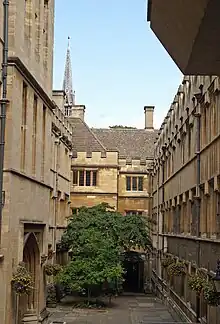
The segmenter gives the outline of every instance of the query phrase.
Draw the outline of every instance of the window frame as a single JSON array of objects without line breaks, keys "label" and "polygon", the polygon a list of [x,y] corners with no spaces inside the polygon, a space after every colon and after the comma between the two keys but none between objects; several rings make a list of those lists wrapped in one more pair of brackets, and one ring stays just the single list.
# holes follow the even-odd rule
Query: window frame
[{"label": "window frame", "polygon": [[135,176],[129,175],[127,176],[126,177],[126,191],[131,192],[143,192],[144,190],[144,177],[142,174],[141,176],[139,175]]},{"label": "window frame", "polygon": [[72,170],[73,172],[72,182],[73,186],[84,187],[97,187],[98,177],[98,170],[94,169],[89,169],[85,168],[87,169],[74,169]]}]

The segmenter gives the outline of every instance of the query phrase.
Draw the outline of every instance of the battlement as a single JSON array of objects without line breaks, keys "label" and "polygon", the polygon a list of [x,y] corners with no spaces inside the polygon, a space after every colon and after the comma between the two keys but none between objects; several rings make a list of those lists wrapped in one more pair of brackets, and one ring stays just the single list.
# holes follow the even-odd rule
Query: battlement
[{"label": "battlement", "polygon": [[73,156],[72,161],[72,165],[88,165],[107,166],[117,166],[118,164],[118,152],[105,152],[105,154],[104,154],[100,152],[90,152],[92,153],[84,152],[77,152],[75,156]]},{"label": "battlement", "polygon": [[119,165],[120,167],[124,167],[129,166],[131,168],[137,168],[145,170],[148,168],[149,163],[152,163],[152,160],[140,158],[131,159],[125,158],[120,158],[119,161]]}]

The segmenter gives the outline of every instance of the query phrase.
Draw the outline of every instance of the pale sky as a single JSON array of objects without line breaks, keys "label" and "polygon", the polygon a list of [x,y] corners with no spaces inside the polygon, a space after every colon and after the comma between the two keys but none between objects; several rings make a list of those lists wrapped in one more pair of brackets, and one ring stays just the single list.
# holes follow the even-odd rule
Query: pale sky
[{"label": "pale sky", "polygon": [[86,121],[90,127],[106,127],[117,124],[144,128],[144,105],[155,105],[155,117],[154,121],[155,127],[159,128],[182,80],[182,74],[151,30],[149,24],[146,20],[146,0],[55,0],[56,4],[55,16],[54,81],[54,89],[62,89],[68,35],[71,39],[71,51],[73,82],[73,86],[76,93],[76,103],[86,105]]}]

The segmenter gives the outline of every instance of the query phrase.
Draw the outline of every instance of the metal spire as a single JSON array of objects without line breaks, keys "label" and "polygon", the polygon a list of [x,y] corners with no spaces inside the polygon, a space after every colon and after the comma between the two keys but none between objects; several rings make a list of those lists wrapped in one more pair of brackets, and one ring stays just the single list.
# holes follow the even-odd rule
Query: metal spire
[{"label": "metal spire", "polygon": [[72,68],[71,64],[70,45],[70,37],[68,37],[68,44],[67,51],[65,68],[63,84],[63,90],[65,91],[66,95],[66,103],[68,106],[72,106],[75,105],[75,92],[73,92],[72,81]]}]

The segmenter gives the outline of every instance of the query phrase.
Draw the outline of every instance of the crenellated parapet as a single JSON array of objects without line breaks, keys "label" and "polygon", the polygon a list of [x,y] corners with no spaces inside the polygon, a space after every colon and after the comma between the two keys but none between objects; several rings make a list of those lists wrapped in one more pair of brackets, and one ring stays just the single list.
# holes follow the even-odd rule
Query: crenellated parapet
[{"label": "crenellated parapet", "polygon": [[144,159],[136,157],[135,159],[121,158],[119,160],[119,167],[121,172],[138,173],[149,173],[150,168],[153,161],[152,159]]},{"label": "crenellated parapet", "polygon": [[96,166],[99,167],[117,167],[118,165],[118,152],[105,152],[105,154],[102,153],[104,152],[90,152],[92,153],[84,152],[78,152],[73,155],[72,160],[72,166],[77,165],[77,166],[88,167]]}]

